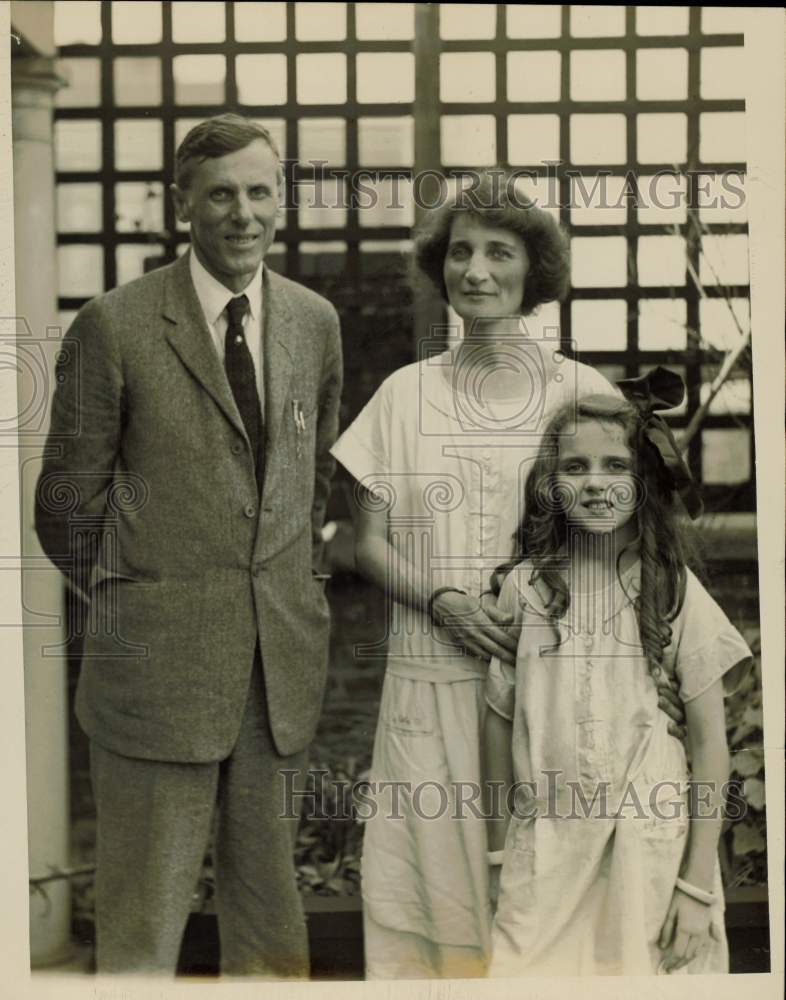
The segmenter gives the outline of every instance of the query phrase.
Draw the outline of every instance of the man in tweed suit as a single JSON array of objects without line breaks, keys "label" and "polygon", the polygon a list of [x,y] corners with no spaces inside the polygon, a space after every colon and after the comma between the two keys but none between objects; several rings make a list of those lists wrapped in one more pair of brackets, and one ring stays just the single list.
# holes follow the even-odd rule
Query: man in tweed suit
[{"label": "man in tweed suit", "polygon": [[64,342],[47,451],[37,491],[36,525],[44,549],[91,603],[76,713],[91,742],[91,768],[97,811],[97,971],[172,973],[212,826],[222,970],[227,975],[304,976],[308,971],[307,936],[292,863],[294,823],[286,818],[284,771],[301,769],[321,711],[330,624],[327,603],[315,574],[332,466],[329,450],[336,436],[341,378],[341,347],[336,310],[319,296],[262,266],[273,238],[283,176],[276,147],[267,130],[237,115],[222,115],[194,127],[178,149],[173,194],[178,219],[191,225],[191,250],[176,262],[91,301],[79,312]]}]

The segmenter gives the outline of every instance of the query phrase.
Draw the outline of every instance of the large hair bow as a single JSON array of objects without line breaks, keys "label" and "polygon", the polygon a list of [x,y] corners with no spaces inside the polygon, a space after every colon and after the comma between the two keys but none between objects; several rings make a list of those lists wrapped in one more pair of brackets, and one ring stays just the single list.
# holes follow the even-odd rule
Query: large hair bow
[{"label": "large hair bow", "polygon": [[671,409],[683,401],[685,394],[685,386],[679,374],[659,365],[643,376],[618,381],[617,385],[627,400],[637,408],[641,416],[643,438],[656,452],[691,518],[695,519],[701,515],[703,506],[701,498],[671,430],[664,419],[654,411]]}]

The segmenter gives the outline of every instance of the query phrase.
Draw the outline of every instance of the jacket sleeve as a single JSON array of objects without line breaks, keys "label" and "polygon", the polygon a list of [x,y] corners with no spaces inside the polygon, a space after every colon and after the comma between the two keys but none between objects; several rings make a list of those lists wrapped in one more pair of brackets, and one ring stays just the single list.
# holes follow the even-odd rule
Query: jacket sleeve
[{"label": "jacket sleeve", "polygon": [[102,536],[108,491],[113,479],[121,438],[123,398],[123,381],[119,353],[101,300],[93,300],[81,309],[63,341],[56,368],[50,427],[35,497],[35,527],[43,549],[79,592],[86,592]]},{"label": "jacket sleeve", "polygon": [[338,435],[340,401],[343,378],[342,348],[338,316],[331,306],[320,380],[316,438],[314,496],[312,511],[312,569],[318,571],[322,556],[323,544],[321,532],[330,491],[330,485],[335,466],[330,450]]}]

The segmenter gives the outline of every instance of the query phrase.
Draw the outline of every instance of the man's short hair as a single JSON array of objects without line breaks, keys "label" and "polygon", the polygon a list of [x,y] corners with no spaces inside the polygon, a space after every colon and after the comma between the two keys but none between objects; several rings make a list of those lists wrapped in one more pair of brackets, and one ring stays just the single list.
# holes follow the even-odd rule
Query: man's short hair
[{"label": "man's short hair", "polygon": [[276,143],[268,129],[259,123],[234,113],[226,113],[208,119],[193,127],[184,138],[178,147],[175,158],[175,184],[183,190],[189,185],[194,166],[207,159],[220,157],[240,150],[260,139],[267,143],[278,161],[279,181],[283,180],[283,172],[280,162],[280,154]]}]

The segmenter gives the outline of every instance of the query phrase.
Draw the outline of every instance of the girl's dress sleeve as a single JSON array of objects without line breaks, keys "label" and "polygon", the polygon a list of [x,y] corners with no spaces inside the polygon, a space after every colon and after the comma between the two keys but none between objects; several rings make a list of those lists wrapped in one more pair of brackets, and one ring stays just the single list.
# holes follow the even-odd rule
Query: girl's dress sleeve
[{"label": "girl's dress sleeve", "polygon": [[[515,667],[505,663],[492,656],[486,678],[485,693],[486,703],[495,713],[508,720],[513,721],[515,704]],[[499,610],[514,616],[514,620],[517,624],[521,617],[519,593],[516,583],[517,574],[514,568],[505,579],[498,600],[497,606]]]},{"label": "girl's dress sleeve", "polygon": [[725,695],[732,694],[739,686],[754,661],[750,648],[719,606],[692,573],[688,569],[685,597],[681,611],[672,626],[676,657],[675,672],[680,684],[679,694],[683,702],[687,702],[704,693],[719,679],[723,679]]}]

